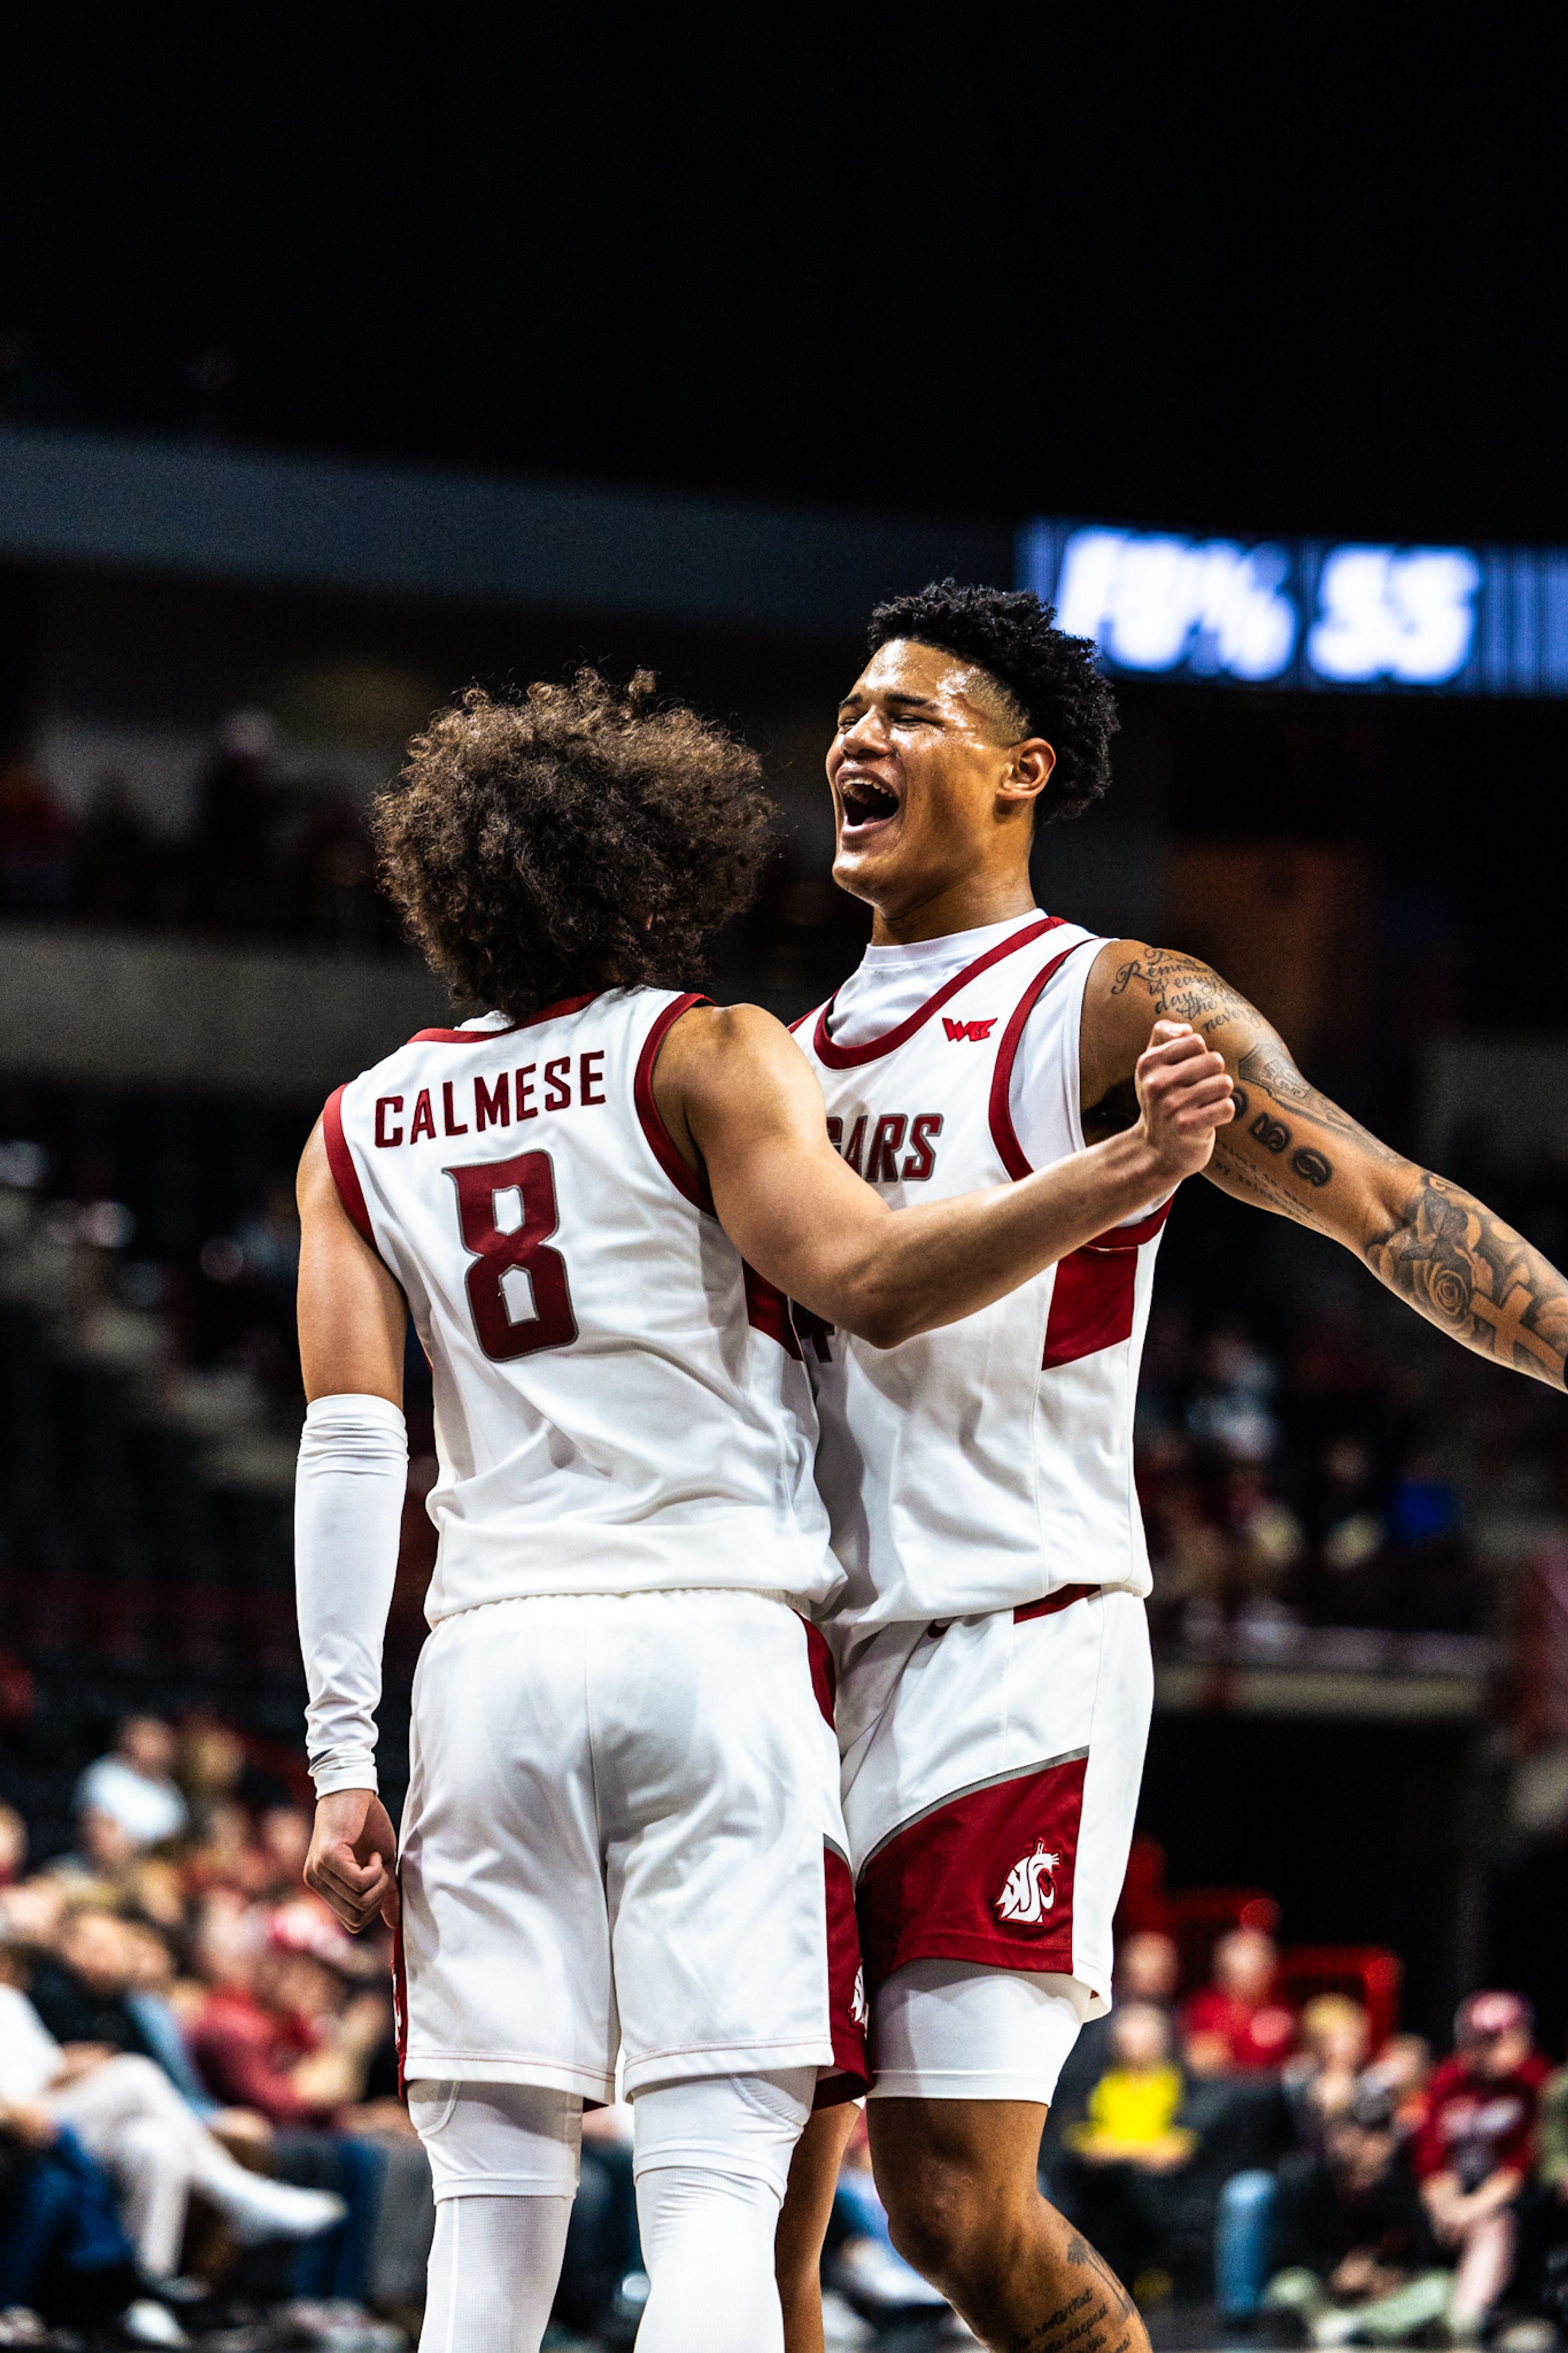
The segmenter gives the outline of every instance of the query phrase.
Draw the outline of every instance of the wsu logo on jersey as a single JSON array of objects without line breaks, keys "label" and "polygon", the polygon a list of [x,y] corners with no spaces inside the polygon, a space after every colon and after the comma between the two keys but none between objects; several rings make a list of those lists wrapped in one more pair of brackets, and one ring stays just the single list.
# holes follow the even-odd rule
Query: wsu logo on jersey
[{"label": "wsu logo on jersey", "polygon": [[988,1039],[995,1025],[996,1016],[984,1019],[961,1020],[943,1016],[943,1027],[949,1042],[967,1041],[982,1042]]},{"label": "wsu logo on jersey", "polygon": [[1020,1859],[1010,1871],[1001,1894],[994,1901],[994,1908],[1003,1921],[1033,1926],[1042,1924],[1057,1900],[1054,1875],[1061,1862],[1060,1854],[1047,1852],[1041,1839],[1032,1853]]}]

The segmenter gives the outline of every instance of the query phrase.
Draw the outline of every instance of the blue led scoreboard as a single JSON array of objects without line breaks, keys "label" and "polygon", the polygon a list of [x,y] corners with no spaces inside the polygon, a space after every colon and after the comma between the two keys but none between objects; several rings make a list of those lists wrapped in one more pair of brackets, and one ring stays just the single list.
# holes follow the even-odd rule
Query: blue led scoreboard
[{"label": "blue led scoreboard", "polygon": [[1279,688],[1568,696],[1568,552],[1298,540],[1248,541],[1043,519],[1026,524],[1018,537],[1018,581],[1057,606],[1061,628],[1099,641],[1108,671]]}]

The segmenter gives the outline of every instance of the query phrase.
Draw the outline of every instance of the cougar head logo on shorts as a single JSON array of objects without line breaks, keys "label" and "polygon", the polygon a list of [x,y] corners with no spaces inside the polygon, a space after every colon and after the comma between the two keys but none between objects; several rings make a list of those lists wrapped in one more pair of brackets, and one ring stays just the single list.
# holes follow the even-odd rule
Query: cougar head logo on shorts
[{"label": "cougar head logo on shorts", "polygon": [[868,2013],[866,1995],[864,1968],[858,1969],[850,2003],[850,2014],[852,2021],[855,2025],[863,2027],[867,2023]]},{"label": "cougar head logo on shorts", "polygon": [[1011,1869],[1001,1894],[995,1899],[994,1907],[1003,1920],[1037,1926],[1056,1903],[1054,1873],[1060,1864],[1060,1854],[1047,1852],[1042,1840],[1037,1841],[1034,1852],[1020,1859]]}]

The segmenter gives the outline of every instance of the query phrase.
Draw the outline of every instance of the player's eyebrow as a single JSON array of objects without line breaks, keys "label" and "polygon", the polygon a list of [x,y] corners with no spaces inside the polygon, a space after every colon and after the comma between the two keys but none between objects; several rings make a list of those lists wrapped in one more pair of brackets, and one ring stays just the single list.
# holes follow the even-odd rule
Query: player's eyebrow
[{"label": "player's eyebrow", "polygon": [[[893,691],[879,698],[887,706],[910,711],[936,711],[939,707],[934,698]],[[852,711],[858,713],[874,699],[858,691],[844,697],[837,707],[840,716]]]}]

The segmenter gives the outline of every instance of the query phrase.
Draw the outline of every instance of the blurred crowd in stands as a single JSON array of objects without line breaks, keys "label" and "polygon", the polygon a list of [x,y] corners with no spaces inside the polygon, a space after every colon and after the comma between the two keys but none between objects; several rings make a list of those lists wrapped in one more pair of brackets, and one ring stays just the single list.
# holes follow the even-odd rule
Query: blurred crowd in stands
[{"label": "blurred crowd in stands", "polygon": [[1300,1630],[1328,1626],[1473,1635],[1487,1626],[1488,1592],[1466,1538],[1464,1505],[1446,1451],[1436,1445],[1430,1418],[1400,1398],[1395,1366],[1380,1358],[1353,1323],[1323,1321],[1300,1326],[1280,1351],[1267,1350],[1234,1324],[1203,1330],[1173,1302],[1157,1307],[1147,1345],[1138,1411],[1138,1475],[1155,1567],[1155,1636],[1200,1648],[1226,1633],[1257,1656],[1289,1655]]},{"label": "blurred crowd in stands", "polygon": [[[348,1939],[300,1882],[310,1819],[297,1791],[257,1766],[248,1745],[210,1715],[181,1725],[133,1716],[76,1783],[71,1846],[35,1862],[21,1813],[0,1808],[0,2343],[207,2344],[235,2353],[288,2345],[390,2353],[416,2327],[432,2213],[427,2167],[399,2102],[388,1938]],[[1508,2353],[1543,2353],[1568,2336],[1568,2073],[1535,2046],[1529,2004],[1508,1989],[1475,1992],[1461,2005],[1448,2057],[1397,2027],[1397,1963],[1386,1953],[1277,1947],[1258,1898],[1225,1905],[1175,1895],[1184,1931],[1129,1927],[1118,1946],[1115,2008],[1087,2025],[1065,2072],[1041,2152],[1042,2184],[1155,2312],[1173,2302],[1217,2306],[1216,2327],[1282,2345],[1497,2342]],[[626,2110],[592,2116],[557,2313],[561,2343],[629,2346],[647,2290],[637,2237]],[[860,2127],[846,2158],[824,2264],[833,2344],[863,2346],[942,2306],[891,2247]]]},{"label": "blurred crowd in stands", "polygon": [[224,939],[279,938],[348,953],[382,953],[400,939],[396,917],[374,887],[372,858],[360,810],[338,792],[282,780],[276,761],[276,730],[266,712],[238,712],[225,724],[196,790],[192,823],[177,835],[153,828],[121,780],[108,775],[79,820],[72,818],[33,766],[16,759],[0,767],[0,915],[185,932]]},{"label": "blurred crowd in stands", "polygon": [[[153,826],[121,776],[104,774],[83,813],[74,816],[38,768],[21,757],[0,759],[0,917],[177,933],[235,943],[279,942],[351,956],[408,954],[398,917],[376,887],[363,800],[283,759],[280,729],[269,712],[237,711],[219,723],[185,823]],[[758,994],[791,1018],[826,994],[858,960],[867,928],[866,913],[804,858],[788,825],[782,825],[754,903],[719,934],[709,962],[721,996]]]},{"label": "blurred crowd in stands", "polygon": [[1176,2292],[1216,2302],[1223,2323],[1246,2325],[1277,2343],[1471,2343],[1482,2338],[1537,2349],[1558,2343],[1568,2309],[1568,2073],[1535,2047],[1530,2006],[1510,1990],[1480,1990],[1459,2006],[1451,2054],[1436,2062],[1421,2037],[1388,2031],[1371,2002],[1342,1990],[1321,1991],[1297,2007],[1283,1997],[1281,1957],[1267,1934],[1237,1927],[1215,1942],[1209,1982],[1182,1998],[1178,1947],[1169,1936],[1146,1931],[1125,1939],[1119,1953],[1115,2010],[1084,2030],[1050,2118],[1043,2168],[1059,2200],[1152,2305]]},{"label": "blurred crowd in stands", "polygon": [[179,2345],[196,2328],[225,2323],[234,2347],[299,2341],[376,2353],[405,2342],[394,2316],[418,2304],[430,2222],[428,2170],[400,2105],[386,1939],[352,1943],[300,1883],[310,1817],[286,1784],[258,1771],[244,1743],[219,1722],[132,1717],[77,1782],[72,1847],[31,1865],[27,1825],[15,1809],[0,1810],[0,2309],[33,2310],[68,2330],[112,2325],[121,2342]]}]

